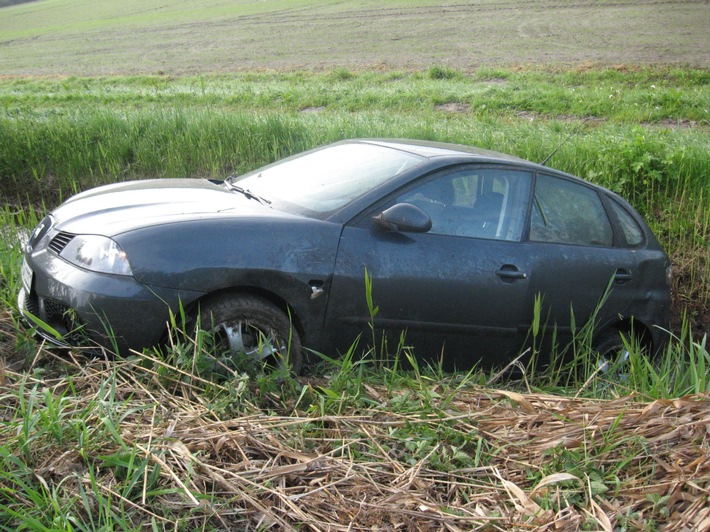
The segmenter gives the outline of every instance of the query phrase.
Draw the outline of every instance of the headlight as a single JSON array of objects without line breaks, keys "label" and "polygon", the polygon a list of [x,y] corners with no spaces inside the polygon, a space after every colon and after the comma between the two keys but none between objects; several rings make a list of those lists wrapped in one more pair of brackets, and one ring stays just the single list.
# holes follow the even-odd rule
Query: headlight
[{"label": "headlight", "polygon": [[60,256],[71,263],[83,268],[97,272],[121,275],[132,275],[132,271],[125,253],[116,242],[107,237],[95,235],[76,235],[61,252]]}]

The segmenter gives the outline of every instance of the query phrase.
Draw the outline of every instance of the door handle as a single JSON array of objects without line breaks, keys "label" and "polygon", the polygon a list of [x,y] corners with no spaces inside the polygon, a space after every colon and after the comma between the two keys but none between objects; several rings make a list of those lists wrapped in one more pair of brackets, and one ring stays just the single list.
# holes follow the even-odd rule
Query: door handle
[{"label": "door handle", "polygon": [[495,274],[503,280],[509,282],[513,280],[522,279],[527,279],[527,274],[519,270],[516,266],[512,265],[503,265],[500,269],[496,270]]},{"label": "door handle", "polygon": [[630,281],[633,277],[631,273],[627,270],[622,268],[620,268],[615,271],[614,278],[615,282],[619,284],[623,284]]}]

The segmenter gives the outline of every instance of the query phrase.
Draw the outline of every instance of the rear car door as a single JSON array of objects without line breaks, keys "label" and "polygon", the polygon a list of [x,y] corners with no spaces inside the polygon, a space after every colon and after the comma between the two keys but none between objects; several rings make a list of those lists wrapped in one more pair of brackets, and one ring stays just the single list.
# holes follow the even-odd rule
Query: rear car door
[{"label": "rear car door", "polygon": [[640,282],[637,273],[636,253],[632,250],[618,245],[610,219],[597,189],[578,181],[542,173],[537,176],[531,213],[529,238],[526,244],[533,262],[530,282],[531,298],[538,293],[542,299],[542,319],[549,340],[555,330],[559,341],[566,342],[570,340],[573,328],[578,329],[592,317],[606,293],[606,298],[596,317],[599,323],[613,321],[617,315],[623,315],[633,299]]}]

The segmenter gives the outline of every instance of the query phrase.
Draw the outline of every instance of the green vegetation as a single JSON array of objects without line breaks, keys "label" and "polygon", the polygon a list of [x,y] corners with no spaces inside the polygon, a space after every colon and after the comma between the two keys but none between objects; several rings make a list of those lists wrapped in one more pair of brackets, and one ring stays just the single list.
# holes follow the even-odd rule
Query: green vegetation
[{"label": "green vegetation", "polygon": [[347,137],[407,137],[477,145],[540,162],[562,144],[548,164],[606,186],[630,200],[648,220],[677,265],[677,300],[697,315],[710,307],[710,261],[708,257],[710,176],[710,91],[706,91],[710,77],[706,70],[667,68],[626,72],[611,69],[555,72],[482,69],[471,75],[438,66],[422,73],[357,73],[341,69],[328,73],[245,74],[232,76],[29,79],[0,79],[0,184],[5,201],[53,205],[74,192],[99,184],[134,178],[192,176],[219,177],[253,168],[289,154]]},{"label": "green vegetation", "polygon": [[[445,66],[421,72],[360,72],[341,69],[324,73],[243,74],[230,76],[0,79],[0,357],[0,455],[0,529],[63,530],[224,529],[421,527],[502,529],[557,526],[569,529],[657,529],[671,522],[698,529],[708,518],[707,434],[710,353],[703,334],[710,305],[710,116],[707,70],[670,68],[564,71],[481,69],[469,74]],[[176,329],[168,348],[106,363],[80,352],[54,353],[33,342],[13,311],[20,278],[20,239],[49,209],[78,190],[119,180],[192,175],[212,178],[242,172],[291,153],[347,137],[410,137],[477,145],[540,161],[559,147],[549,164],[602,184],[624,195],[646,216],[676,264],[676,337],[656,361],[647,360],[633,344],[626,367],[601,367],[589,351],[589,337],[581,330],[574,349],[577,366],[525,367],[514,380],[476,370],[466,374],[445,374],[436,367],[422,367],[402,343],[370,352],[365,358],[322,356],[310,374],[298,380],[216,367],[204,339]],[[377,312],[377,286],[368,285],[367,302],[373,317]]]}]

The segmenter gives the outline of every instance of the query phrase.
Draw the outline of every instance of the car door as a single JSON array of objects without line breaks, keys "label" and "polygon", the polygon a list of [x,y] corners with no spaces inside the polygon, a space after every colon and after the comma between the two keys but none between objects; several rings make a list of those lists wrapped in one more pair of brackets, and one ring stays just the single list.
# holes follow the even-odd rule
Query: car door
[{"label": "car door", "polygon": [[[378,309],[373,322],[376,328],[374,341],[379,350],[384,333],[390,353],[397,347],[401,332],[405,330],[405,345],[414,347],[418,357],[444,361],[445,368],[470,367],[479,360],[487,365],[502,364],[517,353],[527,331],[525,327],[530,321],[530,307],[527,303],[530,261],[520,244],[530,203],[531,176],[530,172],[509,168],[470,166],[440,172],[402,191],[344,227],[338,251],[328,305],[325,330],[334,346],[342,352],[361,334],[360,348],[372,347],[371,315],[366,302],[365,275],[372,279],[372,303]],[[428,214],[432,221],[431,229],[424,233],[382,230],[371,219],[389,206],[403,203],[415,205]]]},{"label": "car door", "polygon": [[[570,341],[573,327],[579,330],[596,312],[598,305],[597,324],[603,324],[624,313],[635,296],[634,292],[639,285],[635,252],[622,246],[615,246],[613,227],[597,190],[583,183],[557,176],[542,173],[537,176],[532,210],[530,216],[529,242],[524,246],[528,247],[534,273],[530,279],[531,294],[540,294],[542,302],[542,320],[549,340],[555,331],[559,342]],[[606,302],[599,306],[604,297]]]}]

